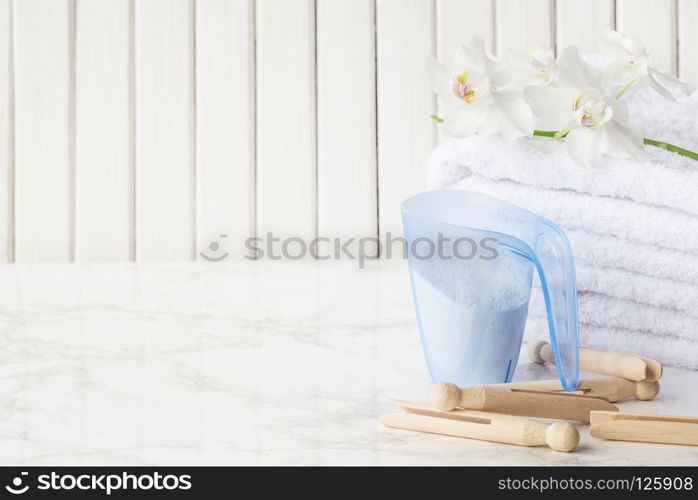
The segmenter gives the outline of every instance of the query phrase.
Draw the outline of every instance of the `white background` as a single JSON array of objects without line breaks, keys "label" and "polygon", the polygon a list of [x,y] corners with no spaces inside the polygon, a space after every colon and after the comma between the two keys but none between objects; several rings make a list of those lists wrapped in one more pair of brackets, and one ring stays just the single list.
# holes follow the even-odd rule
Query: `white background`
[{"label": "white background", "polygon": [[438,111],[424,74],[424,61],[431,54],[448,61],[456,45],[473,35],[485,35],[495,53],[515,40],[555,48],[574,43],[593,50],[597,33],[611,27],[644,39],[655,64],[694,82],[698,79],[698,0],[13,0],[0,0],[0,262],[73,261],[190,260],[223,232],[234,246],[245,236],[273,231],[283,235],[361,236],[400,232],[399,201],[422,189],[426,158],[438,139],[438,130],[428,117]]}]

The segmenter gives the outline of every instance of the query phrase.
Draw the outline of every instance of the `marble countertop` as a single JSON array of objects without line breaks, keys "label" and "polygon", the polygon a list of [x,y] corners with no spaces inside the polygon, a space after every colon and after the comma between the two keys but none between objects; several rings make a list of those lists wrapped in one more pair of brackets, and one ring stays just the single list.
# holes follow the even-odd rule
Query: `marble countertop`
[{"label": "marble countertop", "polygon": [[[391,410],[388,397],[426,401],[430,385],[421,353],[404,263],[373,263],[361,271],[353,263],[315,262],[265,262],[202,264],[11,265],[0,268],[0,463],[7,465],[132,465],[341,464],[564,465],[698,465],[698,448],[601,441],[589,437],[586,428],[580,426],[582,441],[576,453],[559,453],[546,447],[528,448],[386,429],[378,423],[378,416]],[[655,401],[622,403],[621,411],[698,416],[698,372],[667,368],[659,397]],[[551,378],[550,369],[521,360],[515,379]]]}]

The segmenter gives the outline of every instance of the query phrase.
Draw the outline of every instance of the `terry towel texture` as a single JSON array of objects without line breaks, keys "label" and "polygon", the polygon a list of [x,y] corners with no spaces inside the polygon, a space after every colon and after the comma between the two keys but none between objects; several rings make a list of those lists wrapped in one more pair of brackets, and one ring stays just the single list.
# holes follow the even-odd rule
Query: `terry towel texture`
[{"label": "terry towel texture", "polygon": [[[567,232],[576,259],[582,344],[587,346],[633,352],[654,357],[667,364],[698,369],[698,161],[646,145],[648,160],[643,162],[605,157],[599,166],[589,169],[576,165],[568,156],[563,141],[546,138],[536,138],[507,142],[495,137],[484,138],[475,136],[463,139],[449,138],[436,148],[430,159],[428,181],[429,189],[465,189],[481,192],[515,204],[554,221]],[[673,104],[648,90],[637,89],[626,94],[632,122],[642,129],[646,137],[669,142],[698,152],[698,93]],[[534,288],[526,334],[528,339],[545,338],[548,334],[541,294]]]}]

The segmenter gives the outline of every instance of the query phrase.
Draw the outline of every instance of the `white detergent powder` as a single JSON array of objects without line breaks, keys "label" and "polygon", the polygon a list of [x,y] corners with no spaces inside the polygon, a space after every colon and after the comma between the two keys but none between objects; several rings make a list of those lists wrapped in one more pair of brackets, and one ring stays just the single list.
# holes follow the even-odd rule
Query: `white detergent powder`
[{"label": "white detergent powder", "polygon": [[413,262],[412,277],[423,345],[434,382],[452,382],[462,386],[503,382],[510,379],[515,369],[524,329],[531,287],[532,266],[522,259],[503,256],[494,260],[434,260]]}]

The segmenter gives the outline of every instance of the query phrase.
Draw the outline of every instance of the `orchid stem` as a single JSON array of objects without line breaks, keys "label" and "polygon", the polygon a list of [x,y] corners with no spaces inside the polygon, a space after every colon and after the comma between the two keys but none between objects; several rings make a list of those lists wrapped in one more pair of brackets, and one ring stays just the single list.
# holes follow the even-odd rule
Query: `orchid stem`
[{"label": "orchid stem", "polygon": [[[661,141],[645,138],[643,142],[648,145],[662,149],[690,158],[694,160],[698,160],[698,153]],[[560,138],[564,137],[557,131],[552,131],[534,130],[532,135],[541,137]]]},{"label": "orchid stem", "polygon": [[618,99],[631,87],[639,81],[639,76],[636,76],[636,77],[632,79],[623,86],[616,95],[615,98]]},{"label": "orchid stem", "polygon": [[562,138],[562,136],[558,135],[560,131],[552,131],[534,130],[533,133],[534,136],[548,137],[553,138]]},{"label": "orchid stem", "polygon": [[658,141],[648,138],[644,138],[644,144],[650,145],[659,148],[667,150],[692,159],[694,160],[698,160],[698,153],[676,146],[662,141]]}]

